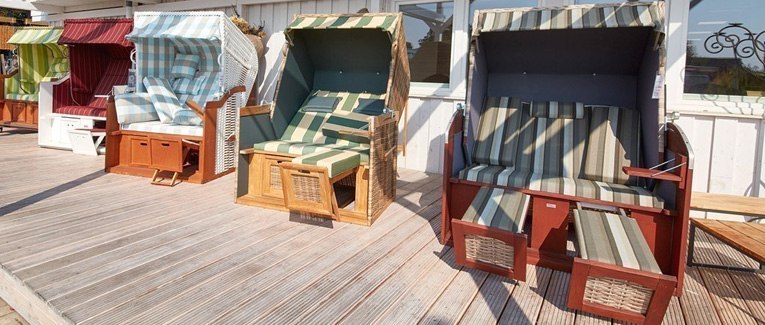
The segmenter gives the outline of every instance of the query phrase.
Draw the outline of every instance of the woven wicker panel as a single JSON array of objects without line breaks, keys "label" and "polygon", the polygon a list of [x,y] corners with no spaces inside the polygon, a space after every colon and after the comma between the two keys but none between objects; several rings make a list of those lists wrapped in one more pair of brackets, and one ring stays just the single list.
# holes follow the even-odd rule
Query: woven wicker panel
[{"label": "woven wicker panel", "polygon": [[280,168],[278,165],[272,165],[270,168],[270,188],[273,190],[277,191],[281,191],[282,189],[282,184]]},{"label": "woven wicker panel", "polygon": [[319,182],[319,178],[311,176],[295,175],[293,173],[292,178],[294,189],[295,197],[299,200],[320,203],[322,202],[321,189]]},{"label": "woven wicker panel", "polygon": [[[397,153],[396,151],[398,127],[393,119],[384,120],[380,118],[375,118],[373,124],[373,128],[370,135],[370,162],[368,214],[370,218],[387,207],[389,203],[394,200],[396,191],[396,181]],[[390,155],[386,157],[386,153],[390,153]]]},{"label": "woven wicker panel", "polygon": [[7,42],[14,33],[16,29],[12,26],[0,26],[0,50],[13,50],[15,47],[15,45],[7,43]]},{"label": "woven wicker panel", "polygon": [[388,96],[386,98],[386,106],[397,111],[397,115],[400,121],[406,117],[401,115],[403,110],[406,106],[408,99],[408,95],[410,87],[410,71],[405,37],[403,31],[403,19],[400,20],[398,30],[402,32],[397,33],[397,38],[392,48],[393,60],[390,73]]},{"label": "woven wicker panel", "polygon": [[465,236],[465,243],[466,257],[473,260],[498,266],[504,268],[513,268],[514,262],[514,247],[500,240],[493,238],[470,234]]},{"label": "woven wicker panel", "polygon": [[336,182],[335,185],[339,185],[346,186],[355,187],[356,185],[356,174],[354,173]]},{"label": "woven wicker panel", "polygon": [[645,315],[653,294],[653,290],[634,283],[618,279],[602,277],[588,277],[585,286],[584,301],[642,314]]}]

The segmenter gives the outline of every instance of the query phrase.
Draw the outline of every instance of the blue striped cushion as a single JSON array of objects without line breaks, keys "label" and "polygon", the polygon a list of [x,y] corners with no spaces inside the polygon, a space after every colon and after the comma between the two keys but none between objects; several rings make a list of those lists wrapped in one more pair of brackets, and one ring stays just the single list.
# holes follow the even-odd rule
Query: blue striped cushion
[{"label": "blue striped cushion", "polygon": [[155,121],[159,119],[157,112],[153,105],[149,94],[145,93],[127,93],[115,95],[115,103],[117,119],[120,124],[142,122]]},{"label": "blue striped cushion", "polygon": [[145,77],[143,81],[144,85],[159,116],[160,121],[167,124],[171,123],[176,111],[183,109],[178,99],[174,93],[170,84],[166,79],[151,77]]},{"label": "blue striped cushion", "polygon": [[199,94],[203,84],[208,76],[203,74],[199,75],[192,79],[186,78],[178,78],[173,81],[173,90],[178,94],[184,94],[195,95]]},{"label": "blue striped cushion", "polygon": [[192,54],[177,54],[172,68],[171,73],[174,78],[182,78],[193,79],[196,73],[200,60],[200,56]]}]

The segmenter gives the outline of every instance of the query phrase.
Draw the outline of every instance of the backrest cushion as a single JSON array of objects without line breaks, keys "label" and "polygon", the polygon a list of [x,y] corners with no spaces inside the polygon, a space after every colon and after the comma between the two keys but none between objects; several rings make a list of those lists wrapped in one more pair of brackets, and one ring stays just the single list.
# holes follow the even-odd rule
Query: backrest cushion
[{"label": "backrest cushion", "polygon": [[549,101],[540,101],[534,100],[529,107],[531,111],[530,115],[533,117],[542,118],[578,119],[584,118],[584,103]]},{"label": "backrest cushion", "polygon": [[148,93],[126,93],[115,95],[115,105],[118,124],[154,121],[158,120],[159,116]]},{"label": "backrest cushion", "polygon": [[195,76],[193,79],[185,78],[176,78],[173,82],[173,89],[175,93],[179,94],[198,95],[203,85],[207,78],[205,74]]},{"label": "backrest cushion", "polygon": [[359,143],[369,143],[370,141],[368,136],[345,133],[349,131],[368,131],[368,115],[344,111],[337,111],[329,116],[325,123],[322,126],[322,132],[325,136],[349,141]]},{"label": "backrest cushion", "polygon": [[384,113],[385,109],[384,101],[380,99],[373,99],[361,98],[358,100],[358,104],[353,110],[353,112],[367,115],[376,116],[380,115]]},{"label": "backrest cushion", "polygon": [[640,118],[638,110],[608,106],[586,106],[589,116],[589,134],[587,138],[587,148],[583,163],[584,167],[579,178],[610,183],[635,185],[637,180],[633,177],[628,177],[622,170],[622,166],[640,166]]},{"label": "backrest cushion", "polygon": [[582,157],[586,147],[584,141],[588,133],[587,119],[531,118],[528,111],[522,115],[517,137],[517,149],[514,159],[514,169],[528,172],[537,176],[544,176],[576,178],[581,168]]},{"label": "backrest cushion", "polygon": [[159,116],[160,122],[167,124],[171,123],[174,115],[176,111],[183,109],[179,100],[174,93],[170,84],[166,79],[151,77],[145,77],[143,83]]},{"label": "backrest cushion", "polygon": [[182,78],[193,79],[195,75],[199,65],[200,61],[200,56],[193,54],[185,54],[179,53],[176,54],[171,73],[174,78]]},{"label": "backrest cushion", "polygon": [[66,76],[69,71],[69,63],[67,58],[53,58],[50,62],[50,66],[46,74],[42,79],[42,81],[50,81],[56,79],[60,79]]},{"label": "backrest cushion", "polygon": [[202,120],[195,112],[190,109],[185,108],[180,110],[176,110],[172,120],[172,124],[177,125],[181,125],[198,126],[202,124]]},{"label": "backrest cushion", "polygon": [[474,162],[481,164],[497,165],[501,166],[512,167],[514,163],[515,156],[518,149],[518,141],[523,120],[524,111],[521,107],[529,105],[517,98],[503,97],[488,97],[485,102],[483,111],[481,112],[474,151]]}]

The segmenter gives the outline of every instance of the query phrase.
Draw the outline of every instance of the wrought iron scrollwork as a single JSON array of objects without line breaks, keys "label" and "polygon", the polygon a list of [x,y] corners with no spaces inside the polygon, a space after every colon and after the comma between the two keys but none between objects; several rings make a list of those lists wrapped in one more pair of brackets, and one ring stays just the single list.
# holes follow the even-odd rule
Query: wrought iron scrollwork
[{"label": "wrought iron scrollwork", "polygon": [[[741,23],[730,23],[729,25],[722,28],[718,32],[714,33],[705,40],[704,45],[706,51],[713,54],[717,54],[731,48],[736,59],[743,59],[756,58],[765,70],[765,30],[756,34],[746,27]],[[765,71],[754,71],[746,65],[742,63],[742,67],[751,73],[760,77],[765,77]]]}]

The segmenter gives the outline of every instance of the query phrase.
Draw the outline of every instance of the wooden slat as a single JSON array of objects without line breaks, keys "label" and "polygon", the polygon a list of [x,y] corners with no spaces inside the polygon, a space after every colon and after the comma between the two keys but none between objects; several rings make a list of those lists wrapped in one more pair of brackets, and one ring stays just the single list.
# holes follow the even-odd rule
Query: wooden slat
[{"label": "wooden slat", "polygon": [[707,324],[711,325],[722,324],[714,306],[711,301],[710,295],[705,287],[698,268],[693,267],[686,270],[686,274],[684,281],[685,294],[680,297],[679,301],[683,311],[686,324],[693,325],[703,325]]},{"label": "wooden slat", "polygon": [[553,271],[550,282],[545,297],[538,321],[539,324],[562,325],[573,324],[575,319],[575,311],[568,309],[566,305],[567,301],[569,281],[570,281],[570,274],[565,272],[557,271]]},{"label": "wooden slat", "polygon": [[527,280],[525,284],[514,291],[511,299],[507,302],[503,313],[499,322],[501,324],[515,324],[528,322],[535,323],[539,315],[539,312],[542,307],[543,299],[551,278],[552,270],[529,265],[527,268]]},{"label": "wooden slat", "polygon": [[706,219],[692,219],[692,223],[700,229],[741,251],[753,258],[761,262],[765,262],[765,235],[757,228],[761,228],[765,229],[765,224],[750,224],[738,222]]},{"label": "wooden slat", "polygon": [[693,192],[691,199],[691,209],[725,213],[765,216],[765,198],[739,196],[722,194],[697,192]]}]

